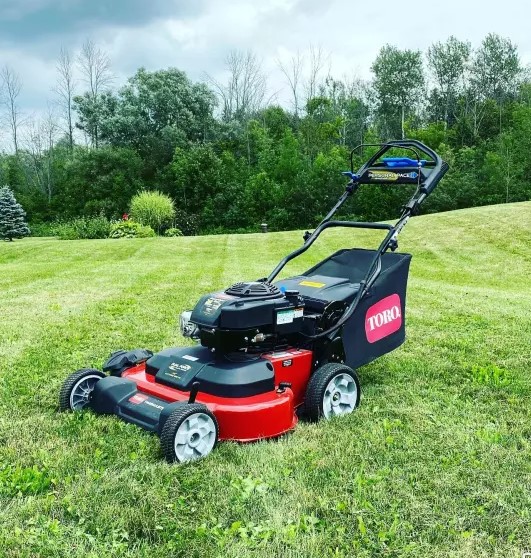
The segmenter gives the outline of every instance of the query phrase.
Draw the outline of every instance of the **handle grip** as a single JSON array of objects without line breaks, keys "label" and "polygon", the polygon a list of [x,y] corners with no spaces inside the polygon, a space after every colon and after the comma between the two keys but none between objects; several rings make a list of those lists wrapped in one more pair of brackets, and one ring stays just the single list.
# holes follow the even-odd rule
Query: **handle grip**
[{"label": "handle grip", "polygon": [[360,176],[388,151],[394,148],[400,148],[414,153],[416,160],[420,165],[422,160],[420,156],[419,152],[429,156],[435,163],[423,186],[423,190],[427,196],[432,192],[449,168],[448,164],[433,150],[418,140],[409,139],[403,140],[395,140],[382,144],[361,144],[352,150],[350,155],[351,171],[354,175],[353,160],[353,154],[359,149],[366,146],[379,147],[381,148],[355,173]]},{"label": "handle grip", "polygon": [[426,183],[425,189],[427,196],[432,192],[449,169],[449,164],[442,160],[442,164],[439,170],[437,171],[434,169]]}]

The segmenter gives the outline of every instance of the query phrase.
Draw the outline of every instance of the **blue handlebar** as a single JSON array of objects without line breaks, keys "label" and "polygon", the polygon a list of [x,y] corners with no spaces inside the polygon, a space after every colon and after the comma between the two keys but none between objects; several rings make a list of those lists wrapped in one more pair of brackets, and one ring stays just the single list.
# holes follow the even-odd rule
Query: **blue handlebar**
[{"label": "blue handlebar", "polygon": [[403,167],[418,166],[419,164],[424,167],[427,162],[426,160],[422,160],[418,161],[414,159],[406,157],[387,157],[382,159],[382,161],[386,166],[390,168]]}]

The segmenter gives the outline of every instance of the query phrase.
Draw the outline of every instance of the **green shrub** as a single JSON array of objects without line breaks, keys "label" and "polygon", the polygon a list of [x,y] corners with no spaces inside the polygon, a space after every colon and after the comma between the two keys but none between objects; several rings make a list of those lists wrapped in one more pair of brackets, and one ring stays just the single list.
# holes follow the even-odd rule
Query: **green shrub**
[{"label": "green shrub", "polygon": [[173,202],[170,197],[157,191],[143,191],[133,197],[131,201],[130,208],[131,217],[142,225],[149,226],[160,234],[162,228],[170,225],[175,215],[175,211]]},{"label": "green shrub", "polygon": [[145,226],[137,222],[130,220],[119,221],[112,224],[110,228],[109,238],[147,238],[156,236],[155,231],[149,226]]},{"label": "green shrub", "polygon": [[30,223],[31,236],[36,237],[44,237],[57,236],[57,222],[50,223]]},{"label": "green shrub", "polygon": [[173,227],[177,228],[181,230],[184,236],[192,236],[198,234],[199,224],[199,220],[198,216],[194,214],[190,214],[181,209],[175,209],[175,216],[173,220]]},{"label": "green shrub", "polygon": [[111,224],[109,220],[102,215],[91,217],[82,217],[74,219],[68,221],[58,222],[50,227],[53,236],[58,236],[64,240],[93,239],[99,239],[108,238]]},{"label": "green shrub", "polygon": [[168,229],[167,229],[164,234],[164,236],[169,237],[178,237],[183,236],[183,235],[182,231],[178,228],[173,227]]}]

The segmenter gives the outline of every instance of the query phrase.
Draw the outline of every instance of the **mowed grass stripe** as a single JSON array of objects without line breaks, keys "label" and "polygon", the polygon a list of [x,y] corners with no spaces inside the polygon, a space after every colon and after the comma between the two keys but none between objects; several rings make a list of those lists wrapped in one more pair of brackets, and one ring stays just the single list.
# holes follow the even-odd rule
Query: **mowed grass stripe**
[{"label": "mowed grass stripe", "polygon": [[[113,347],[123,342],[130,342],[126,337],[132,329],[135,336],[145,337],[147,342],[156,339],[157,346],[166,340],[166,336],[157,327],[161,326],[175,335],[179,315],[173,308],[192,304],[184,293],[190,292],[199,270],[191,268],[193,260],[184,258],[177,267],[170,262],[176,247],[167,244],[151,250],[149,258],[141,258],[141,250],[137,251],[117,266],[110,265],[106,274],[99,275],[103,287],[90,293],[75,313],[68,312],[62,319],[46,322],[46,332],[34,338],[28,351],[19,359],[11,362],[11,370],[20,370],[22,374],[9,374],[9,381],[20,384],[25,389],[31,374],[42,379],[47,384],[49,380],[41,375],[38,368],[45,364],[54,366],[54,376],[61,377],[65,368],[82,365],[82,359],[94,364],[101,364],[101,354],[98,349],[101,343]],[[202,278],[209,282],[215,282],[216,278],[203,273]],[[153,321],[151,309],[158,306],[157,319]],[[80,300],[82,292],[76,291],[76,301]],[[179,281],[183,289],[174,289]],[[58,347],[63,347],[62,351],[58,352]],[[103,355],[108,354],[109,348]]]},{"label": "mowed grass stripe", "polygon": [[[40,277],[36,279],[30,275],[25,283],[26,274],[22,273],[18,278],[12,273],[9,287],[2,291],[0,299],[0,314],[6,326],[0,329],[0,356],[6,369],[10,366],[25,347],[45,340],[48,334],[47,330],[53,325],[66,328],[66,322],[84,311],[87,306],[93,305],[106,298],[118,295],[127,284],[150,272],[149,268],[137,269],[131,273],[142,253],[149,249],[149,245],[132,242],[130,246],[117,244],[104,246],[101,241],[89,241],[85,243],[73,241],[72,251],[62,255],[52,254],[46,259],[40,258]],[[31,259],[35,254],[25,253]],[[8,265],[5,274],[10,274]]]}]

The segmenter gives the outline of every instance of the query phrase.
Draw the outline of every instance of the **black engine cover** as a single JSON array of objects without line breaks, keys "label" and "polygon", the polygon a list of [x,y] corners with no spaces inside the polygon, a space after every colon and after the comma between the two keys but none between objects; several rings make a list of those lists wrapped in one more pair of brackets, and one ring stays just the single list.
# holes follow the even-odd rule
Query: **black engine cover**
[{"label": "black engine cover", "polygon": [[304,302],[296,292],[284,294],[276,285],[258,281],[245,283],[237,283],[225,291],[211,293],[201,298],[193,310],[190,321],[199,327],[199,337],[203,346],[221,350],[223,352],[229,352],[253,345],[253,339],[258,333],[268,335],[286,335],[299,332],[302,328]]},{"label": "black engine cover", "polygon": [[242,330],[267,326],[271,326],[274,322],[275,311],[292,308],[292,303],[282,295],[274,298],[246,298],[229,295],[224,292],[216,292],[202,297],[192,312],[191,321],[201,327]]}]

